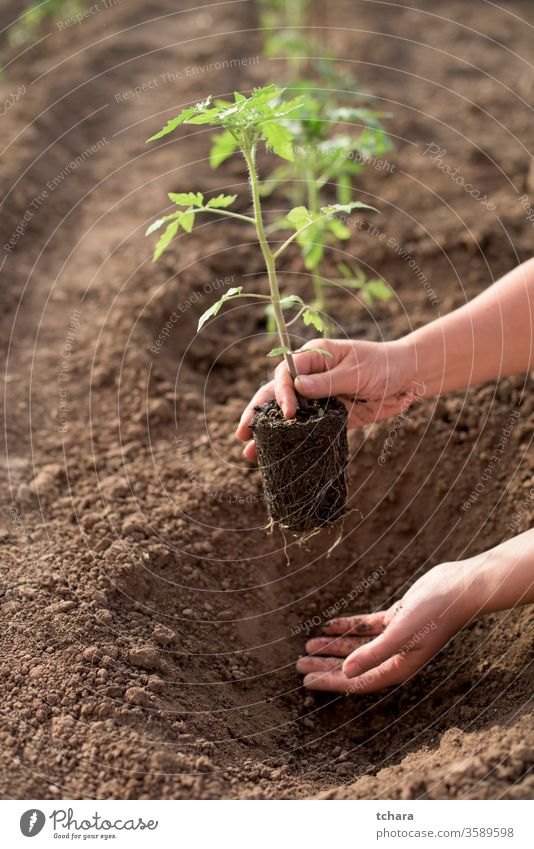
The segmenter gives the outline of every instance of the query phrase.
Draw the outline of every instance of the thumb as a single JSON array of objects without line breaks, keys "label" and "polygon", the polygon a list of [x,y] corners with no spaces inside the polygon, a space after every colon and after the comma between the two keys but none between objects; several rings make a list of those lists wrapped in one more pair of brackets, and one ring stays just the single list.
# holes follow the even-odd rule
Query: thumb
[{"label": "thumb", "polygon": [[342,668],[345,675],[350,678],[357,676],[379,666],[394,655],[401,651],[413,636],[415,627],[408,621],[412,618],[408,616],[390,624],[384,633],[352,652],[345,661]]},{"label": "thumb", "polygon": [[354,394],[356,390],[356,383],[355,376],[348,367],[339,365],[330,370],[319,373],[302,375],[297,376],[295,383],[295,388],[303,397],[310,398],[318,398],[341,394]]}]

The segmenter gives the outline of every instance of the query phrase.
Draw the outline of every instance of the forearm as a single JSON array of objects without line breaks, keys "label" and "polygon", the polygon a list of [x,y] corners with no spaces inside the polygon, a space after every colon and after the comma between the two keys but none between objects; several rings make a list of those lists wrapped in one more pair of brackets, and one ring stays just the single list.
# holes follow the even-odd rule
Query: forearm
[{"label": "forearm", "polygon": [[473,600],[474,608],[472,612],[476,615],[507,609],[534,602],[534,529],[511,539],[480,555],[475,556],[466,562],[468,578],[466,592]]},{"label": "forearm", "polygon": [[489,380],[526,372],[534,366],[534,258],[514,269],[469,303],[446,316],[436,320],[408,335],[404,340],[417,382],[425,388],[425,395],[429,396],[467,388]]}]

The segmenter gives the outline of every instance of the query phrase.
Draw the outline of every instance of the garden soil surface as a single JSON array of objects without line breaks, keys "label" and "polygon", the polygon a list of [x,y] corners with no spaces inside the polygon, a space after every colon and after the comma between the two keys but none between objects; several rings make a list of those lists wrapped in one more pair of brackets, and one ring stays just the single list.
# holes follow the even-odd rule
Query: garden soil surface
[{"label": "garden soil surface", "polygon": [[[533,524],[534,381],[519,377],[418,405],[396,421],[376,424],[350,435],[350,501],[341,541],[326,558],[339,530],[323,531],[303,545],[267,531],[258,470],[245,463],[233,434],[242,406],[269,372],[263,315],[248,303],[226,311],[196,336],[197,318],[228,285],[267,286],[253,233],[235,222],[202,222],[153,265],[145,229],[167,206],[167,190],[236,191],[243,211],[249,204],[244,163],[236,156],[215,173],[208,171],[208,132],[192,127],[150,146],[143,142],[185,104],[284,78],[283,60],[262,58],[256,5],[246,2],[192,4],[124,0],[67,28],[46,23],[42,41],[19,58],[10,47],[1,103],[20,91],[2,121],[1,290],[5,432],[1,524],[1,792],[4,798],[527,798],[534,792],[531,707],[533,624],[531,608],[480,618],[444,647],[424,671],[405,686],[359,698],[306,694],[294,666],[309,632],[332,612],[360,612],[388,606],[430,566],[480,552]],[[396,296],[370,310],[353,294],[330,299],[339,334],[377,340],[398,336],[460,305],[532,253],[533,231],[523,194],[534,204],[532,161],[532,3],[441,0],[432,4],[335,0],[328,4],[324,45],[388,113],[397,151],[362,176],[360,198],[380,208],[380,216],[357,219],[343,255],[390,282]],[[295,251],[283,267],[282,284],[305,294],[308,284]],[[286,203],[273,195],[271,215]]]}]

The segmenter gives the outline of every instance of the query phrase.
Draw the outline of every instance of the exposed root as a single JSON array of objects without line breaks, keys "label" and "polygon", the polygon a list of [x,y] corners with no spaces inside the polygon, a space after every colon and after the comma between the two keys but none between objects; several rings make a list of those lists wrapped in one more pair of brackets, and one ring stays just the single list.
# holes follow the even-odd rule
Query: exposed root
[{"label": "exposed root", "polygon": [[269,404],[257,409],[251,425],[255,438],[259,465],[262,475],[266,502],[272,519],[288,530],[307,533],[335,523],[344,515],[347,495],[347,472],[348,448],[346,428],[347,416],[345,407],[335,399],[325,400],[323,414],[289,422],[280,416],[280,410]]}]

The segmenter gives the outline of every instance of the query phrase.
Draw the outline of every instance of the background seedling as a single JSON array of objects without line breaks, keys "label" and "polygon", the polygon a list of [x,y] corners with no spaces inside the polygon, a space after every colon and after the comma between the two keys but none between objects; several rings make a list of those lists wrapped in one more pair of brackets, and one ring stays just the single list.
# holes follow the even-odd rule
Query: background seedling
[{"label": "background seedling", "polygon": [[[295,157],[291,167],[284,163],[274,170],[264,184],[264,193],[268,194],[278,188],[294,203],[305,203],[313,216],[328,202],[328,195],[333,193],[340,205],[350,204],[353,194],[353,179],[361,174],[368,159],[379,157],[392,150],[391,142],[381,123],[386,114],[363,107],[333,106],[326,100],[311,96],[307,90],[303,96],[303,108],[291,123],[294,142]],[[325,287],[340,281],[330,280],[320,272],[326,247],[339,245],[350,237],[350,230],[342,221],[335,219],[327,227],[320,230],[310,227],[299,239],[307,269],[311,272],[314,290],[313,306],[323,313],[327,308]],[[348,276],[340,269],[347,287],[366,290],[365,303],[370,307],[374,292],[381,301],[391,296],[391,291],[384,281],[377,280],[367,281],[363,272],[358,270],[355,277]],[[357,135],[347,132],[331,132],[341,125],[358,129]],[[282,219],[275,223],[282,228],[288,223]],[[311,81],[306,84],[307,89],[312,85]]]},{"label": "background seedling", "polygon": [[48,19],[58,19],[72,16],[87,8],[82,0],[44,0],[44,2],[31,2],[27,3],[24,11],[10,29],[8,39],[10,45],[15,47],[30,41],[38,36],[43,23]]}]

